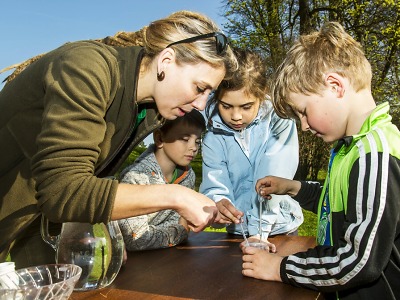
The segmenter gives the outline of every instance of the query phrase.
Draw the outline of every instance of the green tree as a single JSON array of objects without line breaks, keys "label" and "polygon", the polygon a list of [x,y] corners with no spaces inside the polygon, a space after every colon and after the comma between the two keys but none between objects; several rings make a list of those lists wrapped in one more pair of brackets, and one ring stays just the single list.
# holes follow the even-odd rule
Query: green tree
[{"label": "green tree", "polygon": [[[317,29],[326,21],[339,21],[349,33],[364,46],[366,56],[371,63],[373,72],[372,92],[377,102],[389,101],[393,107],[399,103],[399,69],[400,57],[399,53],[400,39],[400,23],[399,19],[400,5],[398,1],[390,0],[367,1],[361,0],[285,0],[281,1],[269,0],[224,0],[224,9],[223,14],[228,21],[224,26],[236,45],[257,51],[263,56],[271,74],[280,64],[289,48],[300,34],[305,34]],[[296,177],[300,179],[308,178],[316,180],[320,170],[326,166],[330,145],[325,144],[310,134],[299,131],[300,151],[300,164]]]}]

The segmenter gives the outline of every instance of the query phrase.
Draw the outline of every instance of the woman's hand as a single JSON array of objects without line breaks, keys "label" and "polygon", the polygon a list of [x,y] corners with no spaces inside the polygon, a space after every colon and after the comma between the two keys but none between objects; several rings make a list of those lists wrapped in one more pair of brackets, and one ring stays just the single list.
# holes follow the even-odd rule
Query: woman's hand
[{"label": "woman's hand", "polygon": [[187,221],[187,225],[190,230],[194,232],[200,232],[206,227],[210,226],[214,222],[218,223],[220,218],[215,202],[210,199],[202,194],[188,188],[178,185],[167,185],[170,186],[175,186],[179,191],[175,194],[177,198],[178,202],[177,207],[174,209]]},{"label": "woman's hand", "polygon": [[182,217],[180,217],[178,223],[179,224],[183,226],[188,233],[190,230],[190,229],[186,220]]},{"label": "woman's hand", "polygon": [[124,266],[126,263],[128,258],[127,256],[127,252],[125,244],[124,245],[123,258],[122,262],[122,266]]},{"label": "woman's hand", "polygon": [[218,222],[220,217],[215,203],[206,196],[191,189],[178,184],[169,184],[141,185],[119,183],[112,214],[112,220],[114,220],[146,214],[167,209],[172,209],[178,212],[178,214],[186,220],[189,229],[195,232],[199,232],[214,222]]}]

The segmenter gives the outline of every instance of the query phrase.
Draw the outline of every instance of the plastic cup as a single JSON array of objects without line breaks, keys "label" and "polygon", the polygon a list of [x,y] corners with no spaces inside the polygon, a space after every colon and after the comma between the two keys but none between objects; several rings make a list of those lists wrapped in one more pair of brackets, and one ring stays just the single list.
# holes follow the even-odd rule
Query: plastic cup
[{"label": "plastic cup", "polygon": [[249,242],[248,245],[248,247],[253,247],[263,250],[268,250],[268,245],[266,243],[260,242]]}]

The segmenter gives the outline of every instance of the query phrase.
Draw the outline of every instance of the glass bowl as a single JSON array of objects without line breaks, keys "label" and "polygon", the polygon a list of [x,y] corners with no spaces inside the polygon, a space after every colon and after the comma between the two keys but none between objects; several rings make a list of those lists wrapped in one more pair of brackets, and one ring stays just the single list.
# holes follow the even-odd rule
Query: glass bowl
[{"label": "glass bowl", "polygon": [[0,299],[16,299],[20,300],[25,299],[49,300],[50,299],[55,300],[68,299],[72,292],[76,283],[80,277],[82,270],[79,266],[71,264],[51,264],[47,265],[44,265],[20,269],[0,275]]}]

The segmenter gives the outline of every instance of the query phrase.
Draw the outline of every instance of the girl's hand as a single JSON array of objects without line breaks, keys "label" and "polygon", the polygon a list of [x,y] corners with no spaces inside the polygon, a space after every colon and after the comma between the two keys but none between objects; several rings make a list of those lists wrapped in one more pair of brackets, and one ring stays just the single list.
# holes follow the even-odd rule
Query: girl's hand
[{"label": "girl's hand", "polygon": [[227,224],[232,223],[239,224],[241,220],[241,217],[244,215],[242,211],[237,210],[235,206],[227,199],[223,199],[216,203],[220,216],[220,219],[218,223],[222,223]]},{"label": "girl's hand", "polygon": [[242,251],[243,251],[242,262],[243,260],[242,269],[242,274],[245,276],[252,277],[258,279],[273,281],[277,281],[281,282],[280,271],[280,265],[283,257],[279,256],[275,254],[272,254],[267,251],[259,249],[252,247],[244,247]]}]

